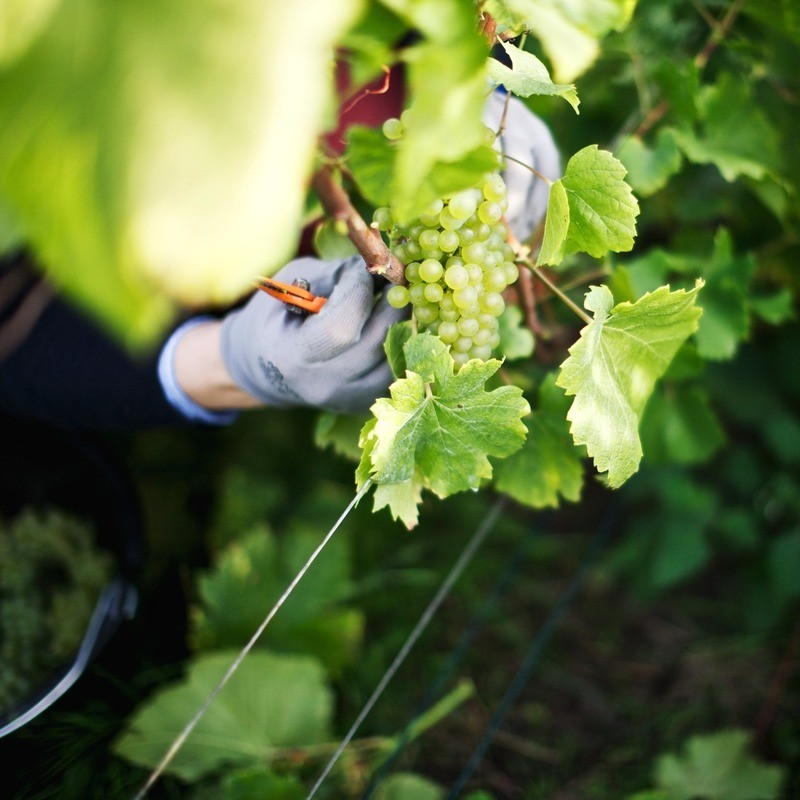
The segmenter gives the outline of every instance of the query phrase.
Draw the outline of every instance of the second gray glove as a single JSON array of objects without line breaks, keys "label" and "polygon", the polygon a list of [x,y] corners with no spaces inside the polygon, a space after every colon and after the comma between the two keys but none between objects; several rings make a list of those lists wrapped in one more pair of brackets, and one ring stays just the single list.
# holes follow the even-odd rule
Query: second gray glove
[{"label": "second gray glove", "polygon": [[[495,146],[501,153],[506,154],[533,168],[553,182],[561,177],[560,154],[547,125],[517,98],[512,96],[508,101],[504,129]],[[525,242],[534,232],[546,214],[549,192],[549,184],[515,161],[504,160],[502,173],[508,189],[508,206],[506,217],[510,228],[521,242]],[[484,107],[483,120],[493,131],[497,131],[506,107],[507,95],[499,90],[492,93]]]}]

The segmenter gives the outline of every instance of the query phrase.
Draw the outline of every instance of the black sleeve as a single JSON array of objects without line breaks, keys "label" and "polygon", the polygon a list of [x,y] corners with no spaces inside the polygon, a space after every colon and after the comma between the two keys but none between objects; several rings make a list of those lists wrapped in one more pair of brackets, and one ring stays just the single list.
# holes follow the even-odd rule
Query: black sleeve
[{"label": "black sleeve", "polygon": [[39,420],[64,428],[91,430],[128,430],[186,423],[184,418],[165,400],[157,374],[157,354],[137,359],[110,339],[92,322],[62,300],[54,296],[26,264],[18,258],[6,261],[0,271],[0,290],[4,281],[9,291],[0,292],[0,412],[19,417]]}]

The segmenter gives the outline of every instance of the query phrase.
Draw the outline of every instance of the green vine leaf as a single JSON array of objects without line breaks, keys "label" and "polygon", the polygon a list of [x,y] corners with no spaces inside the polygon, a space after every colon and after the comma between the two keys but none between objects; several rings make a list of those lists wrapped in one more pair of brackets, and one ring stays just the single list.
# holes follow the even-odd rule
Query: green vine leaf
[{"label": "green vine leaf", "polygon": [[361,486],[369,476],[378,484],[391,486],[381,493],[379,501],[407,523],[413,522],[422,487],[429,489],[440,497],[478,487],[483,479],[492,478],[492,467],[487,456],[506,457],[522,446],[527,431],[520,418],[530,411],[519,387],[505,386],[486,392],[486,383],[502,362],[471,360],[455,374],[453,360],[446,345],[431,334],[416,334],[404,346],[407,370],[406,377],[395,381],[390,388],[391,399],[381,398],[371,407],[374,417],[362,431],[363,457],[357,473],[357,481]]},{"label": "green vine leaf", "polygon": [[[212,569],[202,572],[198,580],[198,603],[193,606],[189,639],[193,648],[205,650],[243,646],[316,545],[315,531],[299,527],[288,537],[279,540],[260,524],[241,535],[218,554]],[[343,601],[351,590],[349,549],[345,538],[331,544],[329,556],[316,572],[313,588],[302,598],[291,596],[283,606],[281,614],[265,633],[259,644],[277,651],[308,654],[317,657],[332,674],[338,675],[358,652],[363,632],[363,615],[356,609],[345,606]]]},{"label": "green vine leaf", "polygon": [[613,29],[620,30],[629,22],[637,0],[572,0],[568,3],[557,3],[552,0],[490,0],[485,6],[494,18],[517,30],[529,29],[539,38],[546,53],[552,62],[554,73],[559,81],[570,82],[587,70],[599,55],[599,39]]},{"label": "green vine leaf", "polygon": [[551,185],[544,239],[537,263],[556,265],[569,253],[584,252],[599,259],[610,251],[624,252],[632,249],[636,232],[636,218],[639,213],[639,205],[625,179],[626,168],[610,153],[591,145],[577,152],[568,162],[564,177]]},{"label": "green vine leaf", "polygon": [[703,797],[715,800],[772,800],[779,797],[785,771],[781,767],[767,764],[748,754],[749,733],[745,730],[733,729],[690,738],[682,755],[666,754],[659,759],[655,770],[656,784],[672,797],[678,798]]},{"label": "green vine leaf", "polygon": [[694,289],[670,291],[669,286],[664,286],[632,303],[624,302],[615,306],[610,290],[606,286],[592,287],[586,296],[585,307],[594,314],[594,320],[582,330],[580,339],[569,350],[570,355],[561,366],[557,384],[574,396],[567,418],[572,424],[570,429],[576,445],[585,445],[598,470],[608,473],[608,486],[617,488],[637,471],[643,452],[638,430],[640,418],[657,380],[662,376],[682,343],[696,330],[701,312],[694,304],[703,282],[698,281]]},{"label": "green vine leaf", "polygon": [[525,324],[522,311],[517,305],[509,304],[499,319],[499,334],[501,338],[500,350],[508,361],[527,358],[532,355],[535,345],[535,338],[529,327]]},{"label": "green vine leaf", "polygon": [[[317,661],[308,657],[279,655],[266,652],[251,652],[198,724],[192,735],[174,757],[166,771],[191,783],[225,766],[255,766],[271,762],[282,748],[297,748],[328,741],[331,736],[331,719],[333,711],[333,695],[326,681],[325,671]],[[202,656],[191,662],[187,675],[181,680],[162,689],[136,710],[125,732],[116,742],[113,749],[117,755],[146,768],[154,767],[186,723],[207,698],[238,653],[234,650],[224,650]]]},{"label": "green vine leaf", "polygon": [[674,129],[674,134],[680,147],[689,160],[701,164],[713,163],[728,182],[744,175],[758,181],[768,177],[779,180],[781,162],[777,132],[764,112],[755,101],[751,83],[725,72],[714,86],[706,87],[701,93],[698,101],[700,121],[699,126]]},{"label": "green vine leaf", "polygon": [[543,382],[539,392],[539,406],[526,422],[530,432],[522,448],[496,465],[495,483],[498,490],[509,495],[518,501],[535,508],[558,507],[561,497],[572,502],[579,501],[583,480],[582,452],[573,443],[566,417],[570,402],[563,390],[556,386],[554,375],[550,374]]},{"label": "green vine leaf", "polygon": [[671,177],[679,171],[684,161],[677,144],[674,131],[668,128],[663,128],[658,133],[652,147],[648,146],[637,136],[630,136],[619,149],[618,156],[628,171],[627,179],[631,186],[640,196],[645,197],[653,195],[665,186]]},{"label": "green vine leaf", "polygon": [[[307,182],[333,93],[329,70],[334,46],[357,16],[361,4],[353,0],[334,4],[321,0],[304,6],[257,3],[220,5],[216,2],[139,4],[37,0],[1,14],[10,23],[13,42],[0,43],[0,57],[28,45],[0,74],[0,206],[6,208],[58,287],[131,343],[152,343],[173,317],[173,302],[191,306],[232,302],[250,287],[254,275],[277,270],[294,253]],[[274,32],[302,26],[312,16],[316,23],[305,35],[302,49]],[[291,73],[292,92],[275,91],[275,75]]]},{"label": "green vine leaf", "polygon": [[512,64],[511,69],[496,59],[490,59],[488,64],[490,77],[496,84],[505,86],[507,90],[520,97],[528,97],[532,95],[547,95],[560,96],[572,106],[578,114],[580,101],[574,84],[557,84],[553,82],[544,63],[534,55],[505,42],[499,42]]},{"label": "green vine leaf", "polygon": [[653,462],[672,462],[681,464],[704,463],[725,443],[725,435],[719,420],[712,409],[707,392],[697,385],[667,384],[664,391],[655,391],[648,402],[640,427],[640,433],[646,458]]}]

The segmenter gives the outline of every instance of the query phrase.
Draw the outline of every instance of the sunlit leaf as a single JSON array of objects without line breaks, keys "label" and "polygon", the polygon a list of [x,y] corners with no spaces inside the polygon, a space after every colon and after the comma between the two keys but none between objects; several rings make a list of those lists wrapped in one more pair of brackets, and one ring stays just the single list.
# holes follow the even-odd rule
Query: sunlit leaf
[{"label": "sunlit leaf", "polygon": [[551,95],[560,96],[570,104],[577,113],[580,101],[574,84],[557,84],[553,82],[546,67],[537,57],[510,44],[502,42],[500,43],[512,65],[511,69],[496,59],[489,59],[489,75],[496,84],[505,86],[507,90],[518,96],[527,97],[534,95]]},{"label": "sunlit leaf", "polygon": [[612,488],[620,486],[637,470],[643,452],[638,431],[641,415],[657,380],[665,371],[680,346],[696,328],[701,312],[695,305],[700,283],[692,291],[670,291],[668,286],[662,287],[633,303],[625,302],[615,306],[611,293],[605,286],[593,287],[587,294],[584,306],[594,314],[594,320],[582,330],[580,339],[570,349],[570,355],[562,365],[557,384],[575,396],[567,417],[572,424],[570,429],[576,445],[585,445],[599,472],[608,472],[608,483]]},{"label": "sunlit leaf", "polygon": [[[591,145],[576,153],[568,162],[564,177],[551,186],[544,240],[538,259],[538,264],[558,264],[565,255],[575,252],[586,252],[595,257],[601,257],[610,251],[622,252],[632,249],[636,230],[636,218],[639,212],[639,206],[624,178],[626,171],[622,164],[610,153]],[[568,216],[568,227],[564,225],[564,216]]]},{"label": "sunlit leaf", "polygon": [[516,20],[519,28],[529,27],[540,40],[553,65],[553,72],[557,81],[569,83],[585,71],[595,60],[599,52],[599,39],[612,30],[623,28],[630,19],[636,4],[636,0],[572,0],[568,3],[562,3],[555,0],[492,0],[488,5],[488,10],[502,19],[506,17],[511,21]]},{"label": "sunlit leaf", "polygon": [[505,386],[486,392],[485,383],[500,367],[500,361],[470,361],[456,373],[448,348],[436,337],[423,334],[412,337],[406,345],[407,378],[396,381],[390,388],[391,399],[379,399],[372,408],[377,421],[374,430],[376,443],[371,455],[376,482],[395,483],[410,479],[418,466],[431,490],[442,497],[478,486],[480,479],[491,477],[492,470],[487,455],[506,456],[521,446],[527,431],[519,419],[530,410],[518,387]]},{"label": "sunlit leaf", "polygon": [[362,484],[369,476],[378,483],[392,486],[383,496],[394,514],[407,520],[411,518],[410,504],[418,502],[421,485],[442,497],[479,486],[480,480],[492,477],[492,467],[486,456],[505,457],[522,446],[526,430],[520,419],[530,410],[519,389],[508,385],[486,392],[485,383],[500,367],[500,362],[471,360],[455,374],[453,360],[446,345],[430,334],[418,334],[410,338],[404,347],[408,376],[394,382],[390,388],[391,399],[381,398],[371,407],[375,420],[369,422],[362,432],[363,457],[356,479]]}]

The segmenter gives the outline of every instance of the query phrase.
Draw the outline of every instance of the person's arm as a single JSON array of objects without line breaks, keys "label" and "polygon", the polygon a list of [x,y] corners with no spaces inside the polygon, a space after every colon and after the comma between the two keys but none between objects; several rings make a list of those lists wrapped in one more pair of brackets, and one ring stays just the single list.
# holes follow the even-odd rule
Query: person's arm
[{"label": "person's arm", "polygon": [[220,340],[222,320],[207,320],[193,327],[184,334],[176,344],[174,355],[174,372],[177,383],[192,401],[210,410],[224,410],[253,408],[263,405],[258,399],[246,393],[236,384],[228,371],[221,354]]}]

